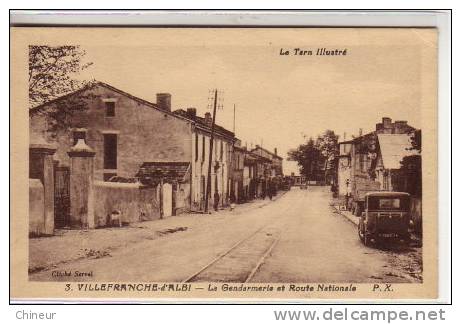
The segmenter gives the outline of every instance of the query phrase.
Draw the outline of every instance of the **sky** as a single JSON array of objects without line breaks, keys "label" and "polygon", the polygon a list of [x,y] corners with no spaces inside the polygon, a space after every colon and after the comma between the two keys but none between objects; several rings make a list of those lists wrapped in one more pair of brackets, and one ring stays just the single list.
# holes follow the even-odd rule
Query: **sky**
[{"label": "sky", "polygon": [[[258,144],[270,150],[277,148],[279,154],[286,159],[288,150],[295,148],[309,137],[315,137],[328,129],[334,130],[342,139],[357,135],[360,128],[365,133],[373,130],[382,117],[389,117],[395,120],[406,120],[414,127],[421,128],[421,108],[427,74],[433,67],[428,64],[435,47],[434,34],[426,32],[385,29],[378,30],[336,29],[280,29],[274,30],[249,29],[219,30],[197,29],[190,31],[167,29],[159,31],[138,30],[111,32],[106,31],[60,34],[52,40],[59,43],[60,37],[69,39],[87,51],[86,59],[94,64],[79,77],[99,80],[146,100],[156,102],[156,93],[167,92],[172,95],[172,109],[195,107],[199,116],[210,110],[210,90],[217,88],[223,108],[217,111],[217,123],[233,131],[233,113],[235,104],[235,134],[248,147]],[[314,51],[319,48],[348,50],[346,56],[318,56],[280,55],[281,49],[292,52],[295,47]],[[294,163],[287,163],[286,173],[296,170]]]}]

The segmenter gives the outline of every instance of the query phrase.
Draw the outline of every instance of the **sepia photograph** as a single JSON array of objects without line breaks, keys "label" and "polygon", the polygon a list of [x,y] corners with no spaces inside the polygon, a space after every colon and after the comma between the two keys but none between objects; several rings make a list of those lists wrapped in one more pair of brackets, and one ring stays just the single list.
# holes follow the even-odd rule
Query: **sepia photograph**
[{"label": "sepia photograph", "polygon": [[14,154],[13,184],[22,194],[16,194],[17,212],[12,219],[13,246],[12,283],[16,297],[82,298],[86,297],[197,298],[437,298],[437,30],[432,28],[98,28],[14,27],[12,31],[12,117],[22,130],[13,136]]}]

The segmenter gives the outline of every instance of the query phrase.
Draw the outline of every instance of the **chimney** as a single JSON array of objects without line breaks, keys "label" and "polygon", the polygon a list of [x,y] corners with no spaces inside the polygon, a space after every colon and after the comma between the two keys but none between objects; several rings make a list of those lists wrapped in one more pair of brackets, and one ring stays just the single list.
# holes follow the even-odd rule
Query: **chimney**
[{"label": "chimney", "polygon": [[205,115],[205,123],[209,126],[211,127],[212,125],[212,119],[211,114],[210,112],[206,112]]},{"label": "chimney", "polygon": [[381,123],[377,123],[376,126],[376,131],[379,131],[383,129],[383,124]]},{"label": "chimney", "polygon": [[363,129],[361,128],[359,128],[359,137],[362,136],[363,133]]},{"label": "chimney", "polygon": [[195,119],[196,115],[196,108],[194,108],[190,107],[192,108],[187,108],[187,116],[192,119]]},{"label": "chimney", "polygon": [[159,109],[166,111],[171,112],[171,94],[167,93],[157,93],[157,105]]},{"label": "chimney", "polygon": [[383,117],[382,120],[383,128],[385,129],[392,128],[392,119],[388,117]]},{"label": "chimney", "polygon": [[274,153],[277,157],[278,156],[277,152],[277,148],[274,148]]},{"label": "chimney", "polygon": [[401,134],[399,133],[404,133],[407,127],[407,121],[403,121],[399,120],[401,121],[395,121],[394,126],[394,133]]}]

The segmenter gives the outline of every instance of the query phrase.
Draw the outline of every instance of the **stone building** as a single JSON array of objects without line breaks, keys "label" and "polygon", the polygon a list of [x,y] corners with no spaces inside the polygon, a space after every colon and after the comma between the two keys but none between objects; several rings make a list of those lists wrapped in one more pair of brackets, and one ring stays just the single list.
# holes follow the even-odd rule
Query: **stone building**
[{"label": "stone building", "polygon": [[258,145],[257,144],[255,148],[251,150],[251,152],[270,160],[270,164],[268,166],[267,172],[269,177],[274,177],[283,176],[283,158],[277,155],[277,148],[274,149],[274,153]]},{"label": "stone building", "polygon": [[[69,165],[69,157],[67,153],[80,137],[96,152],[94,162],[95,180],[109,180],[112,176],[129,177],[134,177],[143,162],[190,162],[192,154],[192,122],[171,112],[171,96],[167,94],[157,94],[157,103],[152,103],[136,97],[102,82],[98,82],[90,88],[86,88],[32,109],[30,113],[30,127],[31,137],[42,135],[48,142],[57,143],[55,158],[61,165]],[[60,109],[60,101],[70,96],[78,96],[83,97],[87,107],[71,113],[68,125],[64,128],[51,131],[53,122],[49,117],[49,112],[55,109]]]},{"label": "stone building", "polygon": [[233,147],[232,166],[232,177],[231,181],[232,181],[230,193],[231,201],[237,203],[241,203],[245,201],[244,187],[244,183],[245,155],[247,151],[245,147],[241,147],[240,141],[238,139]]},{"label": "stone building", "polygon": [[[379,181],[383,177],[376,174],[376,167],[378,162],[379,144],[378,139],[380,134],[405,134],[405,138],[411,133],[415,131],[414,127],[408,125],[406,121],[398,121],[392,122],[392,118],[383,117],[381,123],[377,123],[374,131],[352,139],[352,140],[339,143],[340,154],[337,163],[337,174],[338,194],[343,195],[350,190],[352,198],[349,203],[351,204],[349,207],[358,214],[362,208],[362,202],[364,193],[368,191],[384,189]],[[396,136],[400,138],[403,136]]]},{"label": "stone building", "polygon": [[256,187],[256,195],[260,197],[265,197],[269,189],[273,191],[273,195],[278,190],[282,182],[283,178],[283,158],[277,155],[277,148],[272,152],[256,144],[256,147],[250,152],[260,157],[257,170],[258,176]]},{"label": "stone building", "polygon": [[[211,138],[212,116],[208,111],[203,118],[196,114],[196,108],[187,108],[187,110],[181,109],[174,111],[175,115],[185,118],[193,123],[191,145],[192,143],[191,174],[191,205],[193,210],[204,210],[210,149],[211,145]],[[230,193],[232,173],[232,162],[233,146],[235,139],[234,133],[221,126],[216,124],[214,128],[214,136],[212,157],[211,178],[211,189],[209,192],[209,204],[213,203],[216,192],[219,196],[219,208],[228,205],[230,201]]]},{"label": "stone building", "polygon": [[[160,218],[197,208],[203,208],[205,181],[208,159],[211,119],[208,114],[204,119],[195,115],[195,110],[188,110],[185,114],[171,111],[171,95],[167,93],[157,93],[157,102],[153,103],[137,97],[102,82],[98,82],[92,85],[34,108],[30,109],[30,141],[37,137],[45,138],[46,142],[55,144],[56,150],[54,156],[55,170],[69,169],[70,165],[69,151],[81,140],[94,151],[93,164],[94,181],[99,182],[109,181],[131,183],[140,181],[162,186],[160,195],[157,189],[157,198],[162,197]],[[234,134],[216,125],[212,172],[211,193],[220,192],[220,205],[227,204],[228,198],[230,159]],[[62,109],[69,109],[64,120],[56,121],[56,113]],[[99,184],[98,188],[106,191],[107,185]],[[147,211],[140,211],[144,216]]]}]

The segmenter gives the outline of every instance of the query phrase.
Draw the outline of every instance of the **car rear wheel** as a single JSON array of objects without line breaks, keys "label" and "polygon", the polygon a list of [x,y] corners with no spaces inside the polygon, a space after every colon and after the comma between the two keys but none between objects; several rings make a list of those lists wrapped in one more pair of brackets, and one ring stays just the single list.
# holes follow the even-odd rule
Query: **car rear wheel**
[{"label": "car rear wheel", "polygon": [[368,247],[372,245],[372,240],[370,235],[368,234],[364,234],[364,245]]},{"label": "car rear wheel", "polygon": [[364,228],[363,221],[361,218],[358,228],[358,235],[362,243],[366,246],[371,246],[372,244],[372,238],[370,234],[365,233]]},{"label": "car rear wheel", "polygon": [[361,229],[361,226],[358,226],[358,235],[362,243],[364,243],[364,235]]}]

